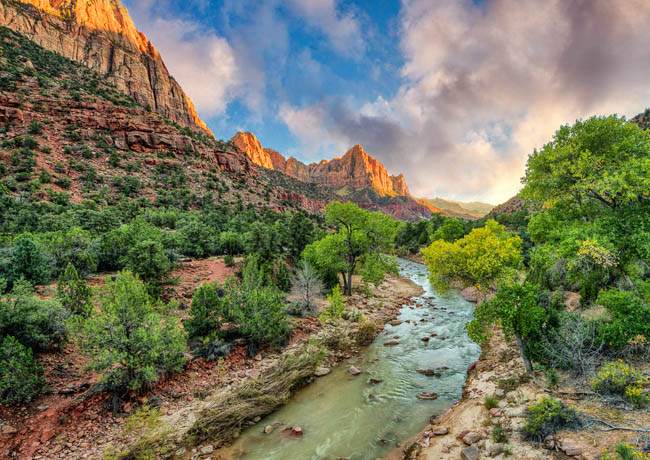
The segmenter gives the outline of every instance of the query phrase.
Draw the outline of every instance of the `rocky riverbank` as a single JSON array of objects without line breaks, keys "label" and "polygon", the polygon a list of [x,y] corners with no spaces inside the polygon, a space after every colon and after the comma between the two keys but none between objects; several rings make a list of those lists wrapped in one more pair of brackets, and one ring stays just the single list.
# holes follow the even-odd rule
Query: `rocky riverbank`
[{"label": "rocky riverbank", "polygon": [[[406,279],[390,276],[369,295],[358,290],[347,300],[347,311],[363,314],[364,320],[347,319],[335,325],[320,326],[313,324],[281,353],[263,353],[248,362],[244,378],[215,387],[209,394],[156,419],[155,427],[147,426],[113,449],[118,452],[129,452],[121,458],[138,458],[145,451],[154,451],[158,458],[228,458],[228,451],[223,449],[247,427],[256,423],[263,417],[288,401],[291,395],[300,385],[326,374],[342,361],[358,354],[384,326],[396,318],[402,305],[412,298],[422,293],[420,286]],[[236,423],[223,430],[213,431],[214,424],[205,422],[238,406],[246,399],[245,416],[238,410]],[[289,373],[303,372],[306,376],[298,381],[285,379]],[[250,404],[250,391],[260,393],[260,404]],[[286,365],[287,359],[305,363],[300,369]],[[305,359],[316,354],[323,354],[320,360]],[[240,397],[243,392],[247,398]]]}]

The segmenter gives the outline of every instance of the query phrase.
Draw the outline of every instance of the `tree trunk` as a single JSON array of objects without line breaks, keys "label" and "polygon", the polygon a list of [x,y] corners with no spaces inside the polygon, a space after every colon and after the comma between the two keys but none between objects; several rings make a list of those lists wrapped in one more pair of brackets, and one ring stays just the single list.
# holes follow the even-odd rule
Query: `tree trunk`
[{"label": "tree trunk", "polygon": [[525,367],[527,373],[532,375],[533,371],[532,365],[530,361],[527,357],[524,350],[524,345],[522,340],[520,336],[516,336],[517,343],[521,357],[524,363]]},{"label": "tree trunk", "polygon": [[346,294],[348,297],[351,296],[352,282],[352,278],[351,280],[352,274],[352,270],[348,270],[348,275],[347,273],[348,280],[347,285]]}]

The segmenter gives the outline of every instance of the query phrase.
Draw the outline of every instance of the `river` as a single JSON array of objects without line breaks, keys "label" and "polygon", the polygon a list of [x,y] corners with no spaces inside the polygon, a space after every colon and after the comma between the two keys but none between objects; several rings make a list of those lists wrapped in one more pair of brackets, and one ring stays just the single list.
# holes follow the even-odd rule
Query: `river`
[{"label": "river", "polygon": [[[359,357],[354,357],[333,369],[331,374],[318,379],[301,391],[286,405],[243,433],[230,450],[234,458],[244,460],[373,460],[384,456],[423,429],[431,416],[443,413],[461,397],[468,365],[480,356],[480,348],[468,338],[463,325],[472,318],[474,305],[466,301],[455,291],[440,295],[430,285],[424,265],[399,259],[400,275],[422,286],[425,293],[404,305],[398,318],[402,323],[396,326],[389,325]],[[289,426],[300,426],[304,435],[298,439],[287,436],[282,430]],[[424,391],[438,393],[438,400],[422,401],[416,397]],[[440,369],[440,377],[422,375],[417,369]],[[351,364],[364,371],[358,376],[353,376],[347,371]],[[271,434],[263,434],[263,427],[273,425],[275,429]],[[383,346],[387,340],[396,340],[400,344],[393,346]],[[382,380],[372,385],[370,379]]]}]

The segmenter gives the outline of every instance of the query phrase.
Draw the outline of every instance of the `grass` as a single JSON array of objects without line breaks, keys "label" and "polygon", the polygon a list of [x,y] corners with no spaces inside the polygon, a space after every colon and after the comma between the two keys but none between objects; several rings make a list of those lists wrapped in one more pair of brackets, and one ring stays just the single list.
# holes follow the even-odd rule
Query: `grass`
[{"label": "grass", "polygon": [[498,407],[499,402],[498,398],[497,398],[493,396],[487,396],[484,401],[484,404],[485,408],[489,410]]}]

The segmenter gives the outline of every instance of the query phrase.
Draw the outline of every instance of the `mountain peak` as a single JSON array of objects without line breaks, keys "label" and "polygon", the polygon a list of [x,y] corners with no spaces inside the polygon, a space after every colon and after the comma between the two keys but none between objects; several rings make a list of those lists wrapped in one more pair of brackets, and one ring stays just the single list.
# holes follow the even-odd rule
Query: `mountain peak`
[{"label": "mountain peak", "polygon": [[43,47],[76,61],[97,72],[143,106],[147,106],[167,118],[185,127],[212,135],[206,124],[200,119],[192,102],[179,85],[170,75],[160,55],[144,34],[137,30],[128,11],[119,0],[17,0],[13,2],[0,1],[0,25],[8,27],[32,40]]},{"label": "mountain peak", "polygon": [[252,132],[239,132],[230,140],[256,164],[268,169],[275,169],[272,159],[268,152],[263,149],[261,143]]}]

